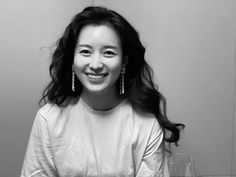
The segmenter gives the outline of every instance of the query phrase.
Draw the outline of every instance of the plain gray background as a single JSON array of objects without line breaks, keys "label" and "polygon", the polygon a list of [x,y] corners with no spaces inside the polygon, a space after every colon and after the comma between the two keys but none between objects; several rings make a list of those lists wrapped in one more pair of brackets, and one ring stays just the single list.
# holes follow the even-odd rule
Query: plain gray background
[{"label": "plain gray background", "polygon": [[15,1],[11,0],[0,0],[0,113],[0,177],[8,177],[19,176],[33,120],[38,108],[38,102],[42,92],[49,80],[48,68],[49,62],[50,48],[60,36],[73,16],[88,5],[103,5],[115,9],[128,19],[140,33],[141,39],[147,50],[146,58],[155,71],[155,81],[168,100],[168,117],[173,121],[185,123],[187,127],[182,134],[179,147],[173,150],[190,155],[194,158],[198,175],[205,176],[236,176],[236,133],[235,98],[236,24],[236,0],[230,0],[128,0],[113,1],[109,0],[42,0],[38,1],[28,0]]}]

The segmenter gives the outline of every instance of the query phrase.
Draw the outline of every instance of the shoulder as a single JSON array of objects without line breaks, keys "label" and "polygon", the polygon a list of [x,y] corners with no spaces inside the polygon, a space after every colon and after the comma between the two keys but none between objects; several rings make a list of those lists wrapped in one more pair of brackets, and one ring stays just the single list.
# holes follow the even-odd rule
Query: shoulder
[{"label": "shoulder", "polygon": [[66,110],[69,108],[67,107],[61,107],[55,104],[49,103],[46,104],[40,108],[39,109],[37,113],[35,118],[34,123],[36,127],[40,127],[40,129],[45,128],[51,133],[56,128],[57,128],[59,123],[63,123],[66,121],[62,115],[63,115],[64,110]]},{"label": "shoulder", "polygon": [[48,118],[48,115],[53,114],[57,114],[62,111],[61,110],[57,105],[51,103],[47,103],[39,109],[37,114],[38,114],[45,118]]},{"label": "shoulder", "polygon": [[161,128],[158,122],[157,118],[153,113],[145,112],[144,112],[140,110],[134,110],[134,115],[137,123],[139,124],[146,129],[150,129],[149,130],[153,128],[153,126],[160,128]]},{"label": "shoulder", "polygon": [[54,121],[59,117],[61,113],[64,108],[62,108],[56,105],[57,104],[47,103],[38,110],[36,117],[39,117],[45,121],[50,122]]},{"label": "shoulder", "polygon": [[154,131],[162,131],[162,129],[158,121],[158,119],[154,114],[149,112],[145,112],[141,110],[137,109],[135,109],[129,104],[128,103],[128,108],[129,112],[132,112],[132,115],[133,123],[135,131],[139,132],[140,133],[149,134]]}]

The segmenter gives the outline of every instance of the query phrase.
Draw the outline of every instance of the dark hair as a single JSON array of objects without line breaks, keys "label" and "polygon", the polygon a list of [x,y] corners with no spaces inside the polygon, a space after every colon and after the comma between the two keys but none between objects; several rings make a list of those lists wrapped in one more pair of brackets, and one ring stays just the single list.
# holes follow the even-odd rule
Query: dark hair
[{"label": "dark hair", "polygon": [[[164,132],[165,141],[170,143],[174,142],[176,146],[180,136],[180,128],[184,128],[184,124],[175,124],[168,120],[166,113],[166,101],[162,94],[158,91],[158,87],[153,82],[153,71],[144,59],[145,50],[139,38],[139,34],[137,32],[121,15],[116,12],[103,7],[87,7],[80,13],[75,16],[67,27],[64,33],[57,43],[57,46],[52,56],[52,61],[49,69],[52,80],[43,92],[43,96],[40,101],[40,104],[50,102],[62,106],[74,99],[80,96],[82,90],[82,86],[78,78],[75,78],[76,93],[71,90],[72,78],[72,67],[77,39],[82,28],[88,25],[99,25],[106,24],[111,26],[117,33],[120,36],[123,55],[128,58],[128,62],[126,66],[125,85],[125,95],[127,99],[135,109],[141,110],[145,112],[153,113],[157,119]],[[167,138],[167,131],[169,135]]]}]

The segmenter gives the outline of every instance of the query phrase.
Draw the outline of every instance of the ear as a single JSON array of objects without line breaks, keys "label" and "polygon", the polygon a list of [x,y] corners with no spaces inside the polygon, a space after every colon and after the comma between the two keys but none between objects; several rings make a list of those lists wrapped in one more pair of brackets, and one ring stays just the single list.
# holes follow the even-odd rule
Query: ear
[{"label": "ear", "polygon": [[128,64],[129,60],[127,56],[124,56],[122,63],[122,67],[124,67]]}]

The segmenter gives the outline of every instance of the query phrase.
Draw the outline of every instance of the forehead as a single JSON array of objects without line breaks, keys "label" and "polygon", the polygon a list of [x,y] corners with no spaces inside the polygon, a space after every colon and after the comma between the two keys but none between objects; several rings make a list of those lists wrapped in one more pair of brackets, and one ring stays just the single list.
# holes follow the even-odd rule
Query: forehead
[{"label": "forehead", "polygon": [[80,34],[79,34],[77,43],[80,44],[84,43],[87,44],[96,44],[113,45],[120,46],[120,40],[119,36],[115,30],[111,26],[107,25],[88,25],[84,27],[81,30]]}]

